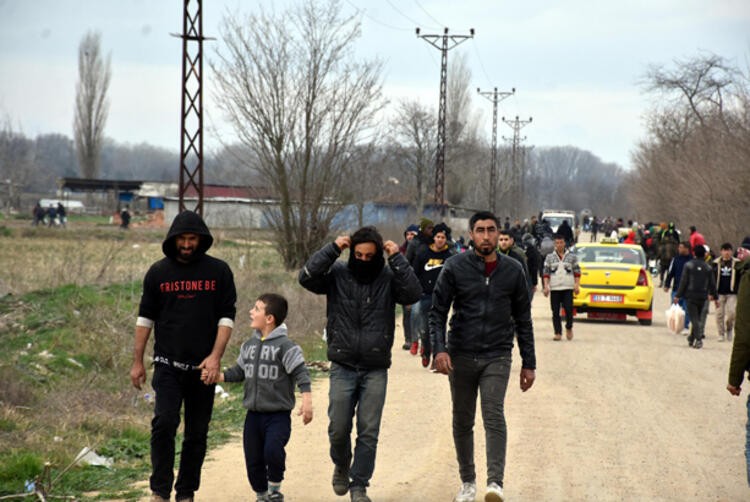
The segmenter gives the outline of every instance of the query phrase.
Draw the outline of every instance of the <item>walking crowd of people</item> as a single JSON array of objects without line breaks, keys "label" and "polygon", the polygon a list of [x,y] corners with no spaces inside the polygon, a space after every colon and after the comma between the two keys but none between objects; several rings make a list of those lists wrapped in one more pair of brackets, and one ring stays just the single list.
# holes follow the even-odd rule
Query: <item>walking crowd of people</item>
[{"label": "walking crowd of people", "polygon": [[[581,269],[571,248],[579,236],[570,225],[561,224],[555,231],[535,217],[502,225],[494,214],[480,210],[469,219],[468,242],[453,238],[453,230],[444,222],[435,223],[427,218],[405,228],[403,244],[384,239],[376,227],[366,226],[330,241],[309,257],[297,275],[300,286],[314,294],[325,296],[327,355],[330,362],[327,416],[332,473],[331,490],[337,496],[349,495],[352,502],[371,502],[367,490],[373,476],[394,345],[397,305],[402,306],[405,350],[418,357],[422,367],[448,377],[452,406],[452,432],[460,483],[454,502],[475,502],[479,490],[474,460],[475,410],[479,398],[486,443],[487,467],[484,502],[504,501],[503,483],[508,439],[504,408],[515,340],[521,357],[520,390],[527,392],[536,381],[536,358],[531,303],[539,282],[550,301],[555,342],[563,339],[563,309],[566,340],[573,341],[573,299],[580,287]],[[175,490],[177,502],[191,502],[199,487],[216,382],[243,382],[246,413],[243,435],[247,479],[259,502],[284,501],[281,487],[285,472],[285,446],[290,439],[296,387],[301,393],[300,415],[304,425],[313,419],[311,383],[301,348],[290,339],[285,321],[290,307],[283,296],[269,291],[256,296],[249,314],[251,330],[233,366],[221,370],[221,361],[234,326],[237,296],[230,265],[207,254],[214,239],[200,215],[185,210],[175,218],[161,246],[165,257],[152,265],[145,276],[136,325],[131,382],[139,390],[146,381],[144,358],[148,339],[154,330],[154,371],[151,383],[157,394],[151,428],[152,502],[164,502]],[[705,335],[705,322],[710,302],[715,304],[719,340],[734,341],[727,391],[739,396],[744,373],[750,370],[750,236],[744,239],[735,254],[732,243],[724,243],[715,259],[707,250],[705,238],[692,226],[689,239],[682,240],[674,224],[637,226],[633,223],[622,240],[654,248],[655,271],[674,302],[686,308],[685,332],[690,346],[701,349]],[[176,431],[183,415],[185,424],[176,480],[174,475]],[[585,223],[590,232],[607,234],[609,222],[592,217]],[[750,397],[747,432],[748,485],[750,481]],[[545,239],[552,242],[550,250],[541,244]]]}]

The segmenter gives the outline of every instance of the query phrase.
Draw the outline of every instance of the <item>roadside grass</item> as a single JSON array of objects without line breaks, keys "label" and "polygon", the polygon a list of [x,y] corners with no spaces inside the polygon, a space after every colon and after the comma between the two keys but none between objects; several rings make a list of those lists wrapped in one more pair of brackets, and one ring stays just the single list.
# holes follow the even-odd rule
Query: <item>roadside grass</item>
[{"label": "roadside grass", "polygon": [[[0,234],[0,338],[4,350],[0,354],[0,452],[0,497],[24,492],[26,483],[39,477],[48,461],[51,465],[52,495],[71,495],[80,500],[136,499],[144,494],[134,483],[149,478],[149,427],[153,406],[150,386],[139,391],[131,387],[128,374],[132,360],[132,337],[141,291],[141,279],[151,264],[162,257],[161,242],[167,230],[140,229],[128,232],[92,226],[74,229],[48,229],[11,226]],[[284,270],[277,252],[264,233],[217,232],[211,254],[228,262],[234,272],[238,295],[235,330],[222,362],[225,367],[234,363],[241,343],[249,336],[248,310],[259,294],[269,291],[285,294],[290,304],[288,323],[291,337],[304,348],[307,361],[325,360],[325,342],[320,338],[325,321],[325,299],[305,291],[297,284],[296,273]],[[242,407],[242,385],[223,385],[229,397],[217,397],[209,438],[209,449],[240,435],[245,413]],[[83,447],[89,447],[102,456],[114,459],[113,468],[70,465]]]}]

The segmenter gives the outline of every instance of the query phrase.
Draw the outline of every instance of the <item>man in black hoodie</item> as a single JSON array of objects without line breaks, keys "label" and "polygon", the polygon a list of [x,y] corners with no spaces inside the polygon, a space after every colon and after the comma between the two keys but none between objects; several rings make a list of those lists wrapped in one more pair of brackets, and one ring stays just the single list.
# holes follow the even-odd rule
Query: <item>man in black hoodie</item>
[{"label": "man in black hoodie", "polygon": [[[311,256],[299,274],[299,282],[306,289],[317,294],[325,294],[327,298],[327,356],[331,362],[328,415],[329,425],[330,456],[334,464],[332,486],[336,495],[344,495],[350,490],[351,502],[371,502],[365,491],[374,470],[379,431],[387,384],[387,370],[391,364],[391,351],[394,340],[395,318],[395,304],[411,305],[419,299],[422,289],[419,281],[394,241],[384,241],[375,227],[363,227],[350,236],[340,236]],[[357,435],[353,455],[351,445],[351,434],[354,414],[357,418]],[[338,261],[342,250],[350,248],[348,264]],[[387,255],[387,267],[383,254],[384,250]]]},{"label": "man in black hoodie", "polygon": [[[232,331],[235,312],[236,292],[232,272],[225,262],[205,254],[214,241],[201,216],[191,211],[184,211],[175,218],[161,247],[165,257],[152,265],[145,276],[135,333],[134,359],[130,374],[132,384],[140,390],[145,381],[144,353],[151,330],[155,330],[153,387],[156,397],[151,433],[151,451],[152,473],[150,480],[153,502],[169,501],[174,481],[175,434],[180,421],[180,410],[184,401],[185,411],[184,436],[178,476],[174,486],[177,501],[192,501],[194,493],[199,488],[201,468],[205,456],[208,427],[212,414],[215,386],[220,371],[220,361]],[[201,380],[201,370],[206,373],[205,384]]]}]

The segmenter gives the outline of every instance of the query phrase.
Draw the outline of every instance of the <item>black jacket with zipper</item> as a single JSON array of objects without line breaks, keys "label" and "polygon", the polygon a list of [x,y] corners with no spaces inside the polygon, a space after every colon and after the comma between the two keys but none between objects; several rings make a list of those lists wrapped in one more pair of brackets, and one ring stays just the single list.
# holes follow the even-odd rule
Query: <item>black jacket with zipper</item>
[{"label": "black jacket with zipper", "polygon": [[391,351],[394,340],[395,320],[395,304],[413,304],[419,299],[422,289],[419,281],[404,257],[399,253],[390,256],[378,277],[370,284],[360,283],[355,279],[346,263],[337,260],[342,252],[334,242],[325,246],[310,257],[299,274],[299,283],[310,292],[327,295],[327,319],[326,330],[328,359],[348,367],[367,369],[389,368],[391,364]]},{"label": "black jacket with zipper", "polygon": [[[485,277],[485,260],[473,252],[467,252],[451,257],[445,264],[434,289],[432,308],[429,315],[429,327],[431,336],[436,340],[435,353],[447,352],[453,357],[459,355],[480,358],[490,358],[509,353],[513,346],[514,330],[517,335],[523,368],[536,369],[533,330],[527,281],[522,266],[513,258],[497,253],[498,264],[490,276]],[[453,310],[447,337],[445,327],[451,305]]]}]

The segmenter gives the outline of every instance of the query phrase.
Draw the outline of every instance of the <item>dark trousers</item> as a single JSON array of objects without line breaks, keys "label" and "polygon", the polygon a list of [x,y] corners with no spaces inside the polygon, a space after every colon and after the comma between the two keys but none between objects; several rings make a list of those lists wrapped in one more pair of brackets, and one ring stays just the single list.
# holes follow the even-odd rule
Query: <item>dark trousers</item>
[{"label": "dark trousers", "polygon": [[215,386],[202,384],[199,371],[185,371],[161,364],[156,364],[152,381],[152,386],[156,394],[154,415],[151,426],[151,451],[152,473],[150,480],[150,487],[153,492],[169,500],[174,480],[175,442],[175,435],[180,422],[180,411],[184,402],[184,434],[177,480],[174,486],[178,498],[190,498],[199,487],[202,464],[205,456],[208,428],[213,409]]},{"label": "dark trousers", "polygon": [[560,313],[560,307],[562,306],[565,310],[565,327],[568,329],[572,329],[573,323],[573,290],[554,290],[550,292],[550,298],[553,321],[554,334],[562,334],[562,325]]},{"label": "dark trousers", "polygon": [[697,300],[687,299],[686,301],[687,311],[692,323],[689,340],[696,341],[701,340],[705,337],[704,333],[706,317],[708,310],[707,300]]},{"label": "dark trousers", "polygon": [[[330,371],[329,405],[328,409],[329,423],[328,432],[330,444],[330,456],[335,465],[344,469],[350,469],[351,487],[367,487],[374,471],[381,419],[386,396],[387,380],[387,369],[366,370],[349,368],[333,362]],[[355,413],[357,431],[355,447],[352,455],[351,435]]]},{"label": "dark trousers", "polygon": [[511,365],[511,355],[489,359],[480,359],[457,356],[452,361],[454,369],[449,376],[452,400],[452,423],[453,435],[461,481],[466,482],[476,481],[473,430],[475,419],[477,392],[481,392],[481,410],[485,431],[487,470],[487,484],[494,482],[502,487],[503,483],[507,443],[507,427],[504,415],[504,400],[509,378]]},{"label": "dark trousers", "polygon": [[291,430],[291,412],[287,410],[276,412],[258,412],[248,411],[245,420],[243,435],[243,445],[248,479],[254,492],[264,492],[268,490],[268,482],[280,483],[283,479],[285,468],[285,447],[290,438]]}]

